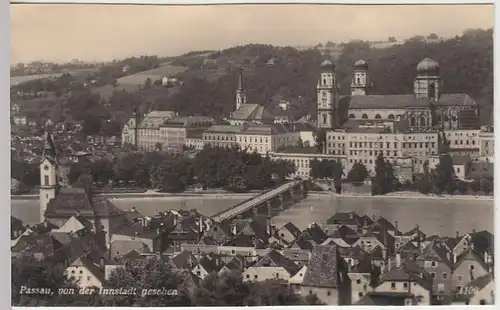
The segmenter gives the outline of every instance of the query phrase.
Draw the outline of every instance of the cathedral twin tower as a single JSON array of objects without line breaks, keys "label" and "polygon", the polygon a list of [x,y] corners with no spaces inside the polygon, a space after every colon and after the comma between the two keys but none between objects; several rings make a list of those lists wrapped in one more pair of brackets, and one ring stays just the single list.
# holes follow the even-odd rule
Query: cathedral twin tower
[{"label": "cathedral twin tower", "polygon": [[[324,60],[320,67],[320,78],[317,85],[317,122],[318,128],[327,129],[335,128],[340,125],[339,96],[339,88],[335,70],[335,66],[331,60]],[[368,77],[368,67],[366,62],[362,60],[358,60],[354,65],[353,77],[351,85],[351,95],[367,95],[370,83]]]}]

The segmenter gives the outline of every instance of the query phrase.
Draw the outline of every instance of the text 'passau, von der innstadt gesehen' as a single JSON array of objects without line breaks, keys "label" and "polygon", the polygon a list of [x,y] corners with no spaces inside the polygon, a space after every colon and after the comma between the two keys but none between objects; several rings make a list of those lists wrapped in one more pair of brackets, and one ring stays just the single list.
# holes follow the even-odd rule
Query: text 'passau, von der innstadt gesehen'
[{"label": "text 'passau, von der innstadt gesehen'", "polygon": [[49,288],[34,288],[22,286],[20,290],[20,294],[25,295],[72,295],[78,294],[81,295],[88,295],[95,294],[113,296],[125,296],[134,295],[132,296],[140,295],[141,297],[152,296],[174,296],[178,295],[178,291],[175,289],[160,288],[156,289],[151,288],[147,289],[127,288],[82,288],[78,289],[70,288],[60,288],[56,290]]}]

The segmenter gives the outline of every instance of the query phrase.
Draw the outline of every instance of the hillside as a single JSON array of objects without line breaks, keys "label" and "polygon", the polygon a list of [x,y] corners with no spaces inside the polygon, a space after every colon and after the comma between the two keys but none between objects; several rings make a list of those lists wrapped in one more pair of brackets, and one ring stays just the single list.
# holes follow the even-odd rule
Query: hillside
[{"label": "hillside", "polygon": [[[189,68],[180,75],[185,77],[184,84],[176,95],[172,96],[165,108],[177,109],[181,114],[206,114],[215,116],[231,112],[234,104],[234,93],[237,86],[237,68],[241,66],[245,69],[245,87],[248,92],[249,102],[269,105],[273,104],[273,98],[279,97],[290,99],[302,96],[306,111],[313,112],[315,108],[316,85],[319,66],[324,58],[317,50],[299,51],[293,48],[280,48],[267,45],[249,45],[241,46],[210,54],[178,57],[172,60],[172,64],[181,65]],[[411,93],[413,89],[413,80],[417,63],[427,56],[440,63],[443,81],[443,91],[447,93],[468,93],[482,106],[481,113],[485,122],[493,109],[493,43],[492,30],[473,33],[436,43],[427,43],[415,40],[383,49],[370,47],[369,43],[359,42],[346,44],[336,62],[337,74],[342,94],[348,94],[351,77],[352,64],[359,59],[365,59],[370,66],[369,73],[374,86],[372,94],[398,94]],[[217,72],[218,79],[210,79],[210,71]],[[270,59],[274,59],[274,65],[267,64]],[[221,71],[226,73],[221,76]]]},{"label": "hillside", "polygon": [[[206,115],[215,117],[226,116],[234,109],[235,93],[237,86],[237,75],[240,67],[244,68],[244,86],[248,93],[248,102],[263,104],[272,109],[280,99],[291,100],[294,117],[307,113],[315,113],[316,87],[320,64],[326,57],[317,49],[300,50],[290,47],[277,47],[269,45],[250,44],[219,51],[194,51],[177,57],[161,58],[154,56],[133,57],[106,65],[85,80],[96,80],[90,87],[84,87],[80,78],[64,76],[55,81],[24,83],[24,92],[45,90],[48,85],[56,84],[55,89],[68,94],[63,98],[39,98],[22,100],[21,107],[41,116],[63,120],[94,116],[111,118],[120,123],[131,116],[134,106],[144,113],[147,109],[174,110],[183,115]],[[368,61],[373,94],[397,94],[412,93],[416,64],[427,56],[440,62],[444,93],[468,93],[480,104],[482,122],[486,124],[491,118],[493,106],[493,42],[492,31],[476,30],[461,36],[435,43],[415,39],[386,48],[375,48],[367,42],[354,42],[343,44],[340,53],[335,61],[341,94],[349,94],[353,63],[359,59]],[[146,87],[144,83],[148,77],[153,82],[166,75],[176,76],[182,84],[164,87],[155,83]],[[12,101],[19,102],[17,98],[11,97]],[[30,104],[36,99],[38,104]]]}]

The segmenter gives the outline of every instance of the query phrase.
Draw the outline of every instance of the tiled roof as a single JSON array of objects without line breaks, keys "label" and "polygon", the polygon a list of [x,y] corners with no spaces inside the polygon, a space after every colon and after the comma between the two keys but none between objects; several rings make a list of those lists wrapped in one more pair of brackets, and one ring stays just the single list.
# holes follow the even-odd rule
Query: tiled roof
[{"label": "tiled roof", "polygon": [[195,256],[189,251],[183,250],[185,251],[183,251],[177,255],[171,258],[171,262],[175,268],[180,269],[188,269],[190,270],[195,267],[198,263],[198,262]]},{"label": "tiled roof", "polygon": [[313,245],[310,241],[310,237],[308,236],[302,235],[297,238],[292,246],[293,247],[297,247],[303,250],[312,250],[313,246]]},{"label": "tiled roof", "polygon": [[304,233],[308,235],[316,244],[320,244],[324,242],[328,237],[321,227],[318,224],[314,223],[310,227],[305,230]]},{"label": "tiled roof", "polygon": [[303,286],[325,287],[332,288],[338,288],[338,265],[339,263],[337,249],[335,246],[316,246],[312,251],[307,270],[304,276],[304,279],[302,283]]},{"label": "tiled roof", "polygon": [[53,217],[70,216],[79,214],[84,217],[105,217],[123,215],[123,212],[119,209],[105,197],[94,195],[96,196],[89,195],[85,189],[81,188],[60,188],[55,198],[49,201],[45,215],[47,217]]},{"label": "tiled roof", "polygon": [[353,225],[359,225],[359,220],[360,218],[358,214],[354,212],[338,212],[331,217],[327,220],[327,224],[334,224]]},{"label": "tiled roof", "polygon": [[442,242],[438,240],[434,240],[422,250],[422,254],[417,258],[420,260],[437,260],[445,263],[451,268],[453,265],[452,254]]},{"label": "tiled roof", "polygon": [[291,260],[287,258],[278,252],[274,250],[272,250],[265,256],[256,263],[253,267],[281,267],[285,269],[290,275],[294,275],[299,269],[298,265],[297,265]]},{"label": "tiled roof", "polygon": [[391,270],[381,276],[379,284],[387,281],[391,282],[396,281],[410,281],[408,280],[414,281],[421,285],[424,288],[430,291],[432,288],[432,279],[431,275],[426,272],[420,267],[413,262],[406,262],[399,267]]},{"label": "tiled roof", "polygon": [[346,258],[351,258],[360,259],[366,256],[366,252],[359,246],[356,246],[354,247],[338,248],[339,253],[341,257]]},{"label": "tiled roof", "polygon": [[139,253],[143,253],[152,251],[154,249],[148,249],[148,246],[145,244],[140,240],[116,240],[111,243],[110,247],[110,251],[112,258],[120,256],[125,255],[133,251],[135,251]]},{"label": "tiled roof", "polygon": [[289,222],[288,222],[282,226],[279,230],[280,230],[284,229],[289,231],[295,238],[298,238],[302,233],[293,223]]},{"label": "tiled roof", "polygon": [[[425,99],[418,99],[412,94],[407,94],[405,95],[376,95],[354,96],[343,96],[339,101],[339,105],[348,105],[350,109],[403,109],[407,107],[430,107],[430,101]],[[442,94],[439,99],[435,104],[438,106],[471,106],[475,104],[475,101],[465,94]]]},{"label": "tiled roof", "polygon": [[203,256],[198,262],[199,265],[203,267],[203,269],[209,273],[210,273],[219,269],[219,266],[217,266],[217,263],[215,259],[212,259],[206,256]]},{"label": "tiled roof", "polygon": [[271,121],[274,119],[270,112],[264,106],[256,104],[242,104],[239,109],[233,112],[230,118],[235,120],[256,121]]}]

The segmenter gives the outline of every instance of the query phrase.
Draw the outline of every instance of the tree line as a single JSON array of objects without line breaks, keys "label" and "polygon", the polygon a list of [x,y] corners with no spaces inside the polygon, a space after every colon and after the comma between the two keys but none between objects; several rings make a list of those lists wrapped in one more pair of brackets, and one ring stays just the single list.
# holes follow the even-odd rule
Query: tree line
[{"label": "tree line", "polygon": [[[102,288],[106,289],[135,288],[135,292],[127,295],[115,296],[99,294],[99,289],[95,288],[92,294],[71,294],[63,295],[55,293],[51,295],[43,294],[28,295],[20,293],[22,287],[51,289],[52,292],[57,292],[62,288],[79,290],[75,283],[65,276],[62,264],[54,263],[47,260],[38,261],[31,256],[21,256],[13,259],[11,263],[12,281],[12,304],[16,306],[147,306],[151,307],[160,306],[267,306],[290,305],[318,305],[322,304],[316,295],[301,295],[283,281],[277,280],[269,280],[262,282],[245,282],[240,274],[233,272],[220,274],[215,272],[208,275],[197,283],[187,280],[189,271],[175,270],[165,258],[151,258],[126,262],[123,267],[119,267],[111,272],[109,279],[104,281]],[[175,293],[171,295],[159,295],[143,294],[152,289],[165,289]]]},{"label": "tree line", "polygon": [[[372,195],[381,195],[400,190],[404,190],[417,191],[424,194],[435,194],[439,195],[444,194],[482,194],[489,195],[493,193],[493,178],[489,177],[484,177],[480,179],[475,179],[469,182],[461,180],[457,178],[454,170],[452,158],[449,153],[444,152],[440,156],[438,163],[434,169],[430,169],[428,161],[424,162],[424,171],[420,174],[416,174],[414,180],[402,183],[396,178],[392,164],[384,158],[383,154],[379,153],[376,159],[375,164],[374,174],[371,180],[371,187]],[[336,187],[343,181],[349,182],[355,184],[361,184],[370,176],[364,164],[360,162],[355,163],[346,175],[340,163],[334,160],[325,160],[320,161],[315,159],[310,161],[310,176],[314,179],[333,179]]]},{"label": "tree line", "polygon": [[223,188],[234,192],[266,189],[281,183],[288,177],[296,171],[293,163],[281,160],[273,160],[268,157],[263,157],[257,153],[249,153],[245,150],[236,147],[230,148],[223,148],[207,146],[193,157],[177,153],[168,153],[159,151],[151,152],[134,152],[124,153],[111,160],[104,158],[94,161],[83,161],[75,164],[70,168],[69,179],[70,183],[74,183],[84,173],[90,174],[94,183],[103,186],[110,183],[114,187],[129,187],[154,188],[164,192],[182,192],[192,185],[199,185],[205,188]]}]

